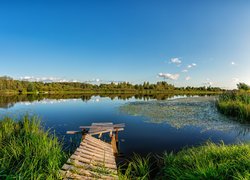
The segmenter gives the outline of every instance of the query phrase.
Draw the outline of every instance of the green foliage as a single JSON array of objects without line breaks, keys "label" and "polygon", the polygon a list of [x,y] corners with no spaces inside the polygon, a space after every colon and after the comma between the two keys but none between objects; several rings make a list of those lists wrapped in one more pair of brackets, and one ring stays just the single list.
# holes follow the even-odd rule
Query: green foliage
[{"label": "green foliage", "polygon": [[35,87],[33,83],[29,83],[27,88],[27,92],[34,92],[36,90]]},{"label": "green foliage", "polygon": [[164,164],[161,170],[161,179],[223,179],[250,179],[250,144],[228,145],[224,145],[222,142],[219,146],[213,143],[207,143],[206,145],[182,150],[176,154],[170,153],[165,153],[163,157]]},{"label": "green foliage", "polygon": [[230,116],[237,117],[238,120],[243,122],[244,121],[250,121],[250,94],[246,92],[239,92],[231,91],[233,92],[228,92],[221,95],[220,96],[217,102],[217,106],[219,111],[224,114]]},{"label": "green foliage", "polygon": [[60,179],[59,170],[62,164],[66,157],[64,152],[62,150],[62,145],[58,141],[55,135],[51,135],[48,131],[45,132],[41,127],[40,120],[36,117],[30,117],[26,115],[20,121],[16,121],[7,117],[0,121],[0,179]]},{"label": "green foliage", "polygon": [[90,93],[96,92],[101,93],[99,92],[106,93],[141,93],[145,94],[148,93],[169,93],[178,91],[179,92],[195,92],[193,91],[200,92],[219,92],[224,90],[214,87],[190,87],[182,88],[176,87],[163,81],[155,84],[150,84],[149,82],[145,82],[142,84],[138,84],[134,85],[127,82],[123,82],[106,84],[102,84],[98,85],[85,83],[75,82],[52,82],[48,83],[38,82],[33,82],[14,80],[9,77],[0,77],[0,92],[30,93],[33,93],[37,91],[41,93],[65,92],[92,92]]},{"label": "green foliage", "polygon": [[[186,148],[175,154],[173,153],[164,153],[162,157],[159,156],[155,157],[157,162],[157,167],[152,165],[152,157],[148,156],[145,158],[135,155],[128,163],[125,169],[120,168],[118,172],[119,179],[123,180],[138,179],[136,180],[159,179],[178,179],[182,180],[191,179],[212,179],[216,180],[239,179],[250,179],[250,144],[224,145],[223,142],[218,145],[208,141],[205,145],[196,147]],[[153,161],[154,165],[156,163]]]},{"label": "green foliage", "polygon": [[238,85],[237,83],[237,88],[240,90],[246,90],[244,91],[250,90],[250,86],[244,83],[239,83]]},{"label": "green foliage", "polygon": [[119,179],[122,180],[128,180],[132,179],[139,180],[146,180],[150,179],[151,165],[152,165],[150,162],[151,159],[149,155],[144,158],[143,158],[136,154],[134,154],[134,155],[128,163],[127,165],[126,163],[126,168],[120,168],[118,172]]}]

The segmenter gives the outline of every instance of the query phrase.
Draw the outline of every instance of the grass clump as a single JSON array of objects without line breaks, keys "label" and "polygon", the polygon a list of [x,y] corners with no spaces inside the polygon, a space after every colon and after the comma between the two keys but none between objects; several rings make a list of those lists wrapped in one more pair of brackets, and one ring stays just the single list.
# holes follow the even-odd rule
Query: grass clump
[{"label": "grass clump", "polygon": [[132,180],[130,179],[139,180],[146,180],[150,179],[150,174],[152,170],[151,169],[151,165],[150,161],[151,159],[149,155],[144,158],[136,154],[134,154],[134,156],[128,162],[125,166],[127,167],[125,168],[120,168],[118,171],[119,180]]},{"label": "grass clump", "polygon": [[40,119],[34,116],[30,118],[27,114],[18,121],[12,119],[7,117],[0,121],[0,179],[60,179],[59,170],[63,162],[66,158],[66,156],[62,149],[62,146],[59,142],[55,135],[51,135],[49,131],[45,131],[41,126]]},{"label": "grass clump", "polygon": [[225,145],[222,143],[219,145],[210,142],[203,146],[185,149],[176,154],[170,153],[165,153],[163,157],[164,164],[161,170],[161,179],[250,179],[250,144],[230,145]]},{"label": "grass clump", "polygon": [[231,91],[233,92],[228,92],[223,94],[219,96],[219,98],[217,102],[217,107],[220,112],[226,115],[234,117],[237,117],[238,120],[242,122],[250,122],[250,94],[247,92],[237,92]]}]

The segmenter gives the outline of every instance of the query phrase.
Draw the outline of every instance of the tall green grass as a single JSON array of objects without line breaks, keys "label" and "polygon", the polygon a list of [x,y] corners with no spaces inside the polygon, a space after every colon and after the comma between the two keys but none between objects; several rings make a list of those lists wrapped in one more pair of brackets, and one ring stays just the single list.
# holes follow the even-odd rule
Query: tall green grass
[{"label": "tall green grass", "polygon": [[213,143],[208,143],[203,146],[185,149],[176,154],[171,153],[167,153],[163,155],[164,164],[161,171],[161,179],[226,179],[250,179],[250,144],[230,145],[224,145],[222,142],[219,146]]},{"label": "tall green grass", "polygon": [[36,117],[29,117],[27,114],[18,121],[12,119],[7,117],[0,121],[0,179],[60,179],[59,170],[63,162],[66,158],[66,156],[62,149],[62,145],[61,145],[56,137],[47,131],[44,131],[41,125],[40,120]]},{"label": "tall green grass", "polygon": [[238,120],[243,122],[247,121],[250,122],[250,94],[246,92],[237,92],[231,91],[233,92],[228,92],[221,95],[220,95],[218,100],[217,103],[218,110],[222,113],[229,116],[236,117],[237,117]]},{"label": "tall green grass", "polygon": [[120,167],[119,174],[119,179],[122,180],[132,180],[130,179],[141,180],[157,179],[161,180],[170,179],[176,180],[174,179],[186,180],[193,179],[191,180],[212,179],[217,180],[240,179],[245,180],[250,178],[250,144],[225,145],[224,143],[216,144],[208,141],[205,145],[201,146],[188,148],[184,149],[177,153],[164,153],[163,156],[156,156],[154,157],[148,156],[144,158],[136,155],[129,161],[125,169]]},{"label": "tall green grass", "polygon": [[152,171],[151,167],[152,163],[149,161],[151,161],[151,157],[149,155],[145,157],[144,158],[136,154],[134,154],[134,155],[128,162],[125,166],[127,168],[120,167],[118,172],[119,180],[132,180],[130,179],[139,180],[146,180],[150,179],[150,172]]}]

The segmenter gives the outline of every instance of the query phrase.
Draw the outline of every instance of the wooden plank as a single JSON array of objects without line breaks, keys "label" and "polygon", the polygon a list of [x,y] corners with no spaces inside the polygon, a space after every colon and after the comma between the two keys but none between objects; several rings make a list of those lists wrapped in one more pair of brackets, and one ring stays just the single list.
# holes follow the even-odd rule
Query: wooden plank
[{"label": "wooden plank", "polygon": [[[83,154],[83,156],[87,155],[85,156],[91,159],[92,158],[97,158],[101,160],[102,161],[104,161],[106,159],[106,160],[110,160],[111,161],[112,160],[113,165],[115,161],[114,158],[110,158],[110,155],[109,157],[107,156],[104,155],[106,154],[101,154],[95,153],[93,152],[89,154],[85,153],[82,152],[80,148],[77,148],[79,149],[74,152],[81,153]],[[104,157],[108,157],[106,158]]]},{"label": "wooden plank", "polygon": [[101,151],[91,148],[84,146],[86,147],[80,147],[82,146],[78,147],[84,150],[99,154],[104,156],[105,154],[105,156],[114,157],[113,151],[112,153],[104,152],[106,151]]},{"label": "wooden plank", "polygon": [[80,148],[84,150],[93,152],[94,153],[100,154],[104,156],[104,155],[107,156],[111,157],[115,155],[114,154],[113,152],[101,151],[101,150],[90,147],[84,146],[86,147],[82,146],[84,147],[81,146]]},{"label": "wooden plank", "polygon": [[81,126],[78,128],[84,129],[88,129],[98,127],[107,127],[120,128],[124,128],[125,126],[125,124],[123,123],[119,124],[108,125],[110,124],[103,125],[99,125],[85,126]]},{"label": "wooden plank", "polygon": [[81,134],[83,132],[81,131],[67,131],[66,134]]},{"label": "wooden plank", "polygon": [[86,142],[86,141],[82,142],[81,141],[80,146],[81,148],[85,148],[86,147],[87,148],[96,150],[101,152],[105,152],[110,154],[113,155],[113,151],[109,148],[105,148],[100,146],[96,146]]},{"label": "wooden plank", "polygon": [[62,169],[68,171],[73,172],[81,176],[85,176],[90,177],[104,179],[116,179],[118,178],[116,174],[112,174],[112,172],[110,172],[107,170],[106,174],[102,173],[99,173],[98,170],[95,170],[95,172],[92,168],[92,171],[83,169],[84,168],[75,167],[71,165],[65,164]]},{"label": "wooden plank", "polygon": [[115,135],[113,135],[112,138],[111,143],[113,150],[114,154],[117,154],[118,152],[117,146],[116,142],[117,144],[115,137]]},{"label": "wooden plank", "polygon": [[92,125],[112,125],[114,123],[110,122],[106,122],[102,123],[92,123]]},{"label": "wooden plank", "polygon": [[89,151],[79,148],[77,148],[76,151],[78,151],[82,153],[84,153],[91,156],[94,156],[102,158],[103,157],[104,157],[106,161],[107,158],[110,162],[111,161],[115,162],[115,158],[112,156],[106,156],[105,154],[101,154],[94,152]]},{"label": "wooden plank", "polygon": [[[92,164],[89,164],[81,162],[77,160],[71,159],[70,158],[67,162],[68,164],[72,164],[76,167],[82,168],[87,170],[94,171],[95,171],[101,167],[96,166]],[[109,171],[113,174],[117,174],[117,170],[115,169],[108,169],[108,171]]]},{"label": "wooden plank", "polygon": [[[117,172],[116,160],[115,159],[114,152],[117,153],[117,149],[115,149],[117,138],[116,140],[115,136],[112,132],[116,132],[117,136],[119,131],[124,130],[125,125],[124,123],[120,124],[106,123],[92,123],[92,126],[80,126],[81,129],[89,129],[88,133],[83,135],[83,139],[79,146],[76,150],[71,156],[68,160],[66,164],[62,167],[61,173],[63,174],[66,179],[101,179],[114,180],[118,179]],[[92,135],[99,134],[99,136],[106,132],[111,134],[112,139],[111,144],[105,142],[92,136]],[[78,134],[84,131],[68,131],[67,134]]]},{"label": "wooden plank", "polygon": [[92,132],[101,131],[110,130],[114,131],[118,129],[123,129],[123,127],[94,127],[88,130],[90,131],[87,132]]},{"label": "wooden plank", "polygon": [[115,130],[119,131],[123,131],[125,129],[123,128],[117,128],[119,129],[109,128],[111,129],[107,129],[102,131],[96,131],[90,132],[90,130],[88,134],[92,135],[96,135],[102,133],[107,133],[111,131],[117,131]]},{"label": "wooden plank", "polygon": [[76,151],[75,150],[74,155],[76,155],[83,158],[90,159],[88,160],[93,161],[97,163],[104,164],[106,165],[107,164],[116,166],[116,163],[113,161],[108,161],[110,160],[103,158],[105,157],[98,157],[93,155],[92,157],[92,155],[88,155],[78,151]]},{"label": "wooden plank", "polygon": [[89,140],[96,143],[102,145],[100,146],[105,146],[109,147],[112,145],[110,144],[105,142],[99,139],[94,138],[91,136],[86,136],[85,139]]},{"label": "wooden plank", "polygon": [[108,168],[117,170],[115,169],[117,169],[116,165],[110,164],[102,164],[98,162],[93,161],[93,160],[82,157],[76,156],[78,155],[73,154],[70,158],[71,159],[78,160],[78,161],[86,163],[95,165],[96,166]]},{"label": "wooden plank", "polygon": [[97,146],[99,145],[92,142],[85,140],[86,141],[82,141],[81,144],[83,147],[84,145],[91,148],[95,148],[95,149],[104,151],[112,153],[112,149],[110,145],[110,147],[102,146]]},{"label": "wooden plank", "polygon": [[111,144],[106,144],[99,142],[93,140],[89,138],[85,138],[84,141],[91,144],[95,144],[95,145],[100,147],[100,146],[104,148],[111,148]]}]

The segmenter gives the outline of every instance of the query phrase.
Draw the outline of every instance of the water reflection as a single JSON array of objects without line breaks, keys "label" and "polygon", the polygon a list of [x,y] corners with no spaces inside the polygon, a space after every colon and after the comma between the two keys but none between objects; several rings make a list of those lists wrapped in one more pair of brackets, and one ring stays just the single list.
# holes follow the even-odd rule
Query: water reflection
[{"label": "water reflection", "polygon": [[146,101],[136,102],[131,102],[127,103],[120,107],[120,111],[127,114],[134,116],[142,116],[146,117],[146,121],[152,123],[166,123],[177,129],[182,128],[186,126],[190,126],[201,127],[203,132],[209,130],[228,131],[234,131],[241,135],[248,135],[250,131],[250,124],[242,124],[238,122],[233,119],[226,117],[218,112],[216,108],[215,101],[215,97],[194,97],[192,98],[176,98],[171,100],[165,101],[152,101],[144,102]]},{"label": "water reflection", "polygon": [[37,102],[41,102],[41,101],[49,103],[49,100],[53,100],[54,104],[56,100],[59,101],[67,99],[81,99],[85,102],[92,100],[93,100],[93,97],[97,96],[101,98],[95,98],[95,102],[99,102],[102,97],[107,97],[113,100],[117,99],[122,100],[128,100],[132,98],[136,98],[135,99],[147,101],[153,99],[160,100],[164,100],[175,97],[177,96],[174,94],[123,94],[34,94],[32,95],[16,95],[0,96],[0,108],[2,108],[7,109],[12,107],[17,103],[21,102],[25,102],[26,104],[31,103]]}]

